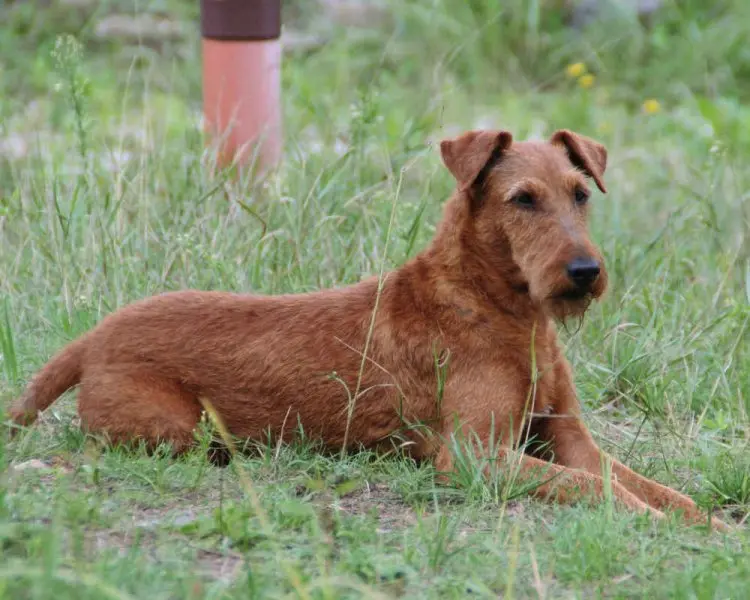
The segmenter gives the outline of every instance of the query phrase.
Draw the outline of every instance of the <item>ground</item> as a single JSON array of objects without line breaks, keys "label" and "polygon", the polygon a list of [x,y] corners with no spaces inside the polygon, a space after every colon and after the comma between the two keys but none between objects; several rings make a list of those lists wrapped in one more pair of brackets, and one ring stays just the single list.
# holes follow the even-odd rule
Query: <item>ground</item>
[{"label": "ground", "polygon": [[710,3],[665,1],[649,18],[607,13],[581,30],[566,24],[565,3],[443,0],[377,3],[370,13],[310,2],[285,2],[284,108],[285,160],[278,174],[259,184],[212,170],[200,129],[200,52],[197,1],[47,1],[0,4],[0,406],[5,406],[52,353],[117,307],[148,294],[187,287],[279,293],[345,284],[405,261],[428,242],[453,183],[438,159],[435,141],[470,127],[507,127],[519,138],[546,136],[563,126],[597,138],[609,147],[608,194],[592,197],[592,236],[603,248],[610,274],[611,290],[578,327],[562,331],[588,423],[601,445],[637,470],[685,492],[738,527],[728,535],[633,516],[610,505],[557,507],[513,495],[503,481],[485,482],[470,467],[452,485],[438,485],[430,464],[415,464],[404,456],[322,455],[312,443],[258,448],[223,470],[207,463],[203,448],[179,460],[134,450],[104,449],[77,430],[73,392],[49,409],[36,427],[15,441],[0,440],[0,598],[340,598],[344,597],[743,598],[750,587],[750,332],[750,244],[748,62],[749,5],[743,0]]}]

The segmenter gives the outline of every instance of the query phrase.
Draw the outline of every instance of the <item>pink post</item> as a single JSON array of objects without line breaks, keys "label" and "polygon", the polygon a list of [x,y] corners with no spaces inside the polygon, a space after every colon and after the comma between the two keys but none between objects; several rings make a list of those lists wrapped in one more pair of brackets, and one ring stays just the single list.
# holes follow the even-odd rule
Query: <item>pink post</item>
[{"label": "pink post", "polygon": [[218,144],[218,165],[224,167],[235,161],[242,166],[255,160],[261,171],[271,168],[280,160],[282,147],[281,134],[280,81],[281,51],[280,39],[281,21],[281,0],[201,0],[201,19],[203,62],[203,86],[204,118],[208,133]]}]

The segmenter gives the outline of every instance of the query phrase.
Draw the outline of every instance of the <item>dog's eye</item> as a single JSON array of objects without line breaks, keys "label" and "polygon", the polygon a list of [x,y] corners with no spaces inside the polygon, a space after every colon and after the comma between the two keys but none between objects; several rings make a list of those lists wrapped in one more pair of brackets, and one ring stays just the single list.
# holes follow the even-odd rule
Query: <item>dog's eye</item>
[{"label": "dog's eye", "polygon": [[516,204],[524,208],[533,208],[535,204],[534,198],[531,194],[524,192],[525,193],[520,193],[513,197],[512,201]]},{"label": "dog's eye", "polygon": [[580,188],[575,191],[575,202],[579,205],[583,205],[587,203],[589,196],[587,192]]}]

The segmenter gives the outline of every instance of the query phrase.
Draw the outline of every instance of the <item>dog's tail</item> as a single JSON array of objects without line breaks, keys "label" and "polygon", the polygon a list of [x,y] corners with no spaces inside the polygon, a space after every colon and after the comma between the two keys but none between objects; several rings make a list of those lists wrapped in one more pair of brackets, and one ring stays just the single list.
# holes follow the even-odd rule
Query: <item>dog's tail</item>
[{"label": "dog's tail", "polygon": [[55,355],[34,377],[21,397],[10,407],[10,417],[13,423],[22,426],[30,425],[36,420],[38,413],[46,409],[63,393],[80,382],[82,374],[82,365],[87,342],[86,336],[82,336],[66,346]]}]

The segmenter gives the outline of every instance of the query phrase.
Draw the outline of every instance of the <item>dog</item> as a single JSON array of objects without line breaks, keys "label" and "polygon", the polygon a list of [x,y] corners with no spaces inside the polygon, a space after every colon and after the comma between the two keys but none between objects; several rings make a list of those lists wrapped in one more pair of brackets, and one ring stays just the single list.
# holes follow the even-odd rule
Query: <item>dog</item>
[{"label": "dog", "polygon": [[[473,438],[495,449],[492,459],[516,466],[518,476],[536,482],[531,493],[538,497],[566,503],[612,497],[625,508],[663,518],[666,510],[679,510],[689,524],[707,520],[689,497],[637,473],[601,452],[583,421],[570,367],[558,345],[556,325],[565,319],[582,317],[592,301],[602,298],[608,284],[603,257],[588,235],[587,215],[591,181],[603,193],[608,150],[595,140],[569,130],[558,130],[545,141],[515,141],[507,130],[472,130],[440,143],[442,162],[457,181],[434,238],[424,250],[395,271],[348,286],[302,294],[270,296],[201,291],[163,293],[125,306],[61,350],[41,369],[9,412],[16,426],[27,426],[62,393],[78,384],[78,410],[84,430],[104,434],[112,443],[144,440],[149,446],[168,441],[176,455],[195,445],[195,432],[207,399],[232,437],[289,440],[297,424],[328,448],[379,447],[395,439],[417,460],[432,460],[443,478],[457,467],[450,440]],[[533,439],[544,445],[536,451],[518,451],[520,443]],[[725,530],[724,523],[713,517],[712,525]]]}]

